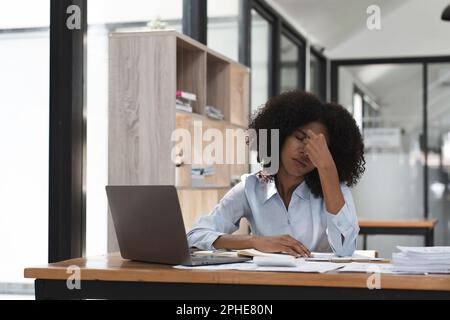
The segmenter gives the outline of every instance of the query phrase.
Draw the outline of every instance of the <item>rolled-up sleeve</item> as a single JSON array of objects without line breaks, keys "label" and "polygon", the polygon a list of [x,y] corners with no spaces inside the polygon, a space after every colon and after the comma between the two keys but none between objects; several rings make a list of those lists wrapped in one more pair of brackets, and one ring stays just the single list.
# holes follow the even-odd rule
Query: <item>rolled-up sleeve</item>
[{"label": "rolled-up sleeve", "polygon": [[239,228],[241,218],[246,216],[250,210],[244,189],[245,187],[244,181],[242,181],[232,188],[221,200],[209,215],[203,216],[198,220],[194,228],[187,233],[188,243],[190,247],[195,247],[202,250],[213,250],[214,248],[212,244],[220,236],[224,234],[231,234]]},{"label": "rolled-up sleeve", "polygon": [[339,256],[351,256],[356,248],[356,243],[359,232],[359,228],[354,201],[350,190],[346,185],[341,185],[341,189],[345,200],[345,203],[337,214],[332,214],[326,211],[327,221],[327,231],[329,243],[334,253]]}]

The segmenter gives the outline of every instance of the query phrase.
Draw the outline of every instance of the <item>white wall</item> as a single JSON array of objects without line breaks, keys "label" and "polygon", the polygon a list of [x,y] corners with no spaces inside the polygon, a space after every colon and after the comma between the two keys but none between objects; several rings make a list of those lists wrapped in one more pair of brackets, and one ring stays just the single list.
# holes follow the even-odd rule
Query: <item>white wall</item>
[{"label": "white wall", "polygon": [[358,185],[354,189],[354,194],[359,211],[359,217],[364,218],[391,219],[419,219],[423,217],[423,202],[421,196],[413,196],[423,194],[423,173],[422,164],[418,161],[411,161],[408,153],[366,153],[366,171]]},{"label": "white wall", "polygon": [[[358,214],[358,218],[383,220],[404,219],[419,219],[423,218],[423,169],[421,163],[417,161],[410,163],[410,154],[406,153],[366,153],[366,171],[358,184],[352,191],[357,209]],[[399,245],[423,246],[423,237],[407,236],[382,236],[369,236],[368,241],[369,248],[375,248],[379,251],[381,256],[390,257],[396,246]],[[362,247],[362,241],[358,244]]]}]

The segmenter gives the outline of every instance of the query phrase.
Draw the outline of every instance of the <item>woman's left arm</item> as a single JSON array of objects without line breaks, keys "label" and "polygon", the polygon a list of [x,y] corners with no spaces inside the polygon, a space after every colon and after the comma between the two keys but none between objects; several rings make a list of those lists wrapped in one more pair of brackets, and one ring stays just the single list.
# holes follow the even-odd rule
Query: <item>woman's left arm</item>
[{"label": "woman's left arm", "polygon": [[356,247],[356,241],[359,231],[355,208],[350,190],[345,186],[345,196],[343,193],[339,179],[337,169],[331,154],[328,148],[326,140],[323,134],[316,135],[310,130],[308,130],[308,139],[305,146],[305,152],[318,171],[321,183],[327,215],[328,236],[330,244],[333,250],[337,255],[342,256],[352,255]]},{"label": "woman's left arm", "polygon": [[337,214],[344,205],[345,203],[344,197],[341,190],[337,169],[331,154],[328,148],[324,134],[316,134],[310,130],[307,131],[309,138],[305,144],[305,151],[308,157],[318,171],[321,183],[325,203],[327,211],[332,214]]}]

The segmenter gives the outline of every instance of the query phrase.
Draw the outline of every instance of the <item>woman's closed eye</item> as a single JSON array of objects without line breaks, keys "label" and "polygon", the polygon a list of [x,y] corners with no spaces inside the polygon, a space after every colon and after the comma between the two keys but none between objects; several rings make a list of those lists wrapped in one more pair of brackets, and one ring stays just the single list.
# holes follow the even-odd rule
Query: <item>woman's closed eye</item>
[{"label": "woman's closed eye", "polygon": [[296,139],[303,143],[307,140],[308,136],[306,135],[295,135]]}]

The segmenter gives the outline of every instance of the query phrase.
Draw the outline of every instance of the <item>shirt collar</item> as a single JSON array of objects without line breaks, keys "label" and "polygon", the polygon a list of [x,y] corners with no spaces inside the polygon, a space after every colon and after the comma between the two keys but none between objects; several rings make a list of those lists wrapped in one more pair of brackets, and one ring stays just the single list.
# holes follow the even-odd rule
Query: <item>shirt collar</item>
[{"label": "shirt collar", "polygon": [[266,202],[276,194],[277,194],[277,187],[276,189],[275,181],[272,179],[265,183],[265,190],[263,202],[265,203]]},{"label": "shirt collar", "polygon": [[307,185],[305,179],[294,191],[294,193],[298,196],[303,199],[308,200],[310,199],[310,194],[311,192],[308,186]]},{"label": "shirt collar", "polygon": [[[310,190],[306,183],[306,181],[303,181],[302,183],[297,186],[293,193],[294,194],[299,197],[303,199],[308,200],[310,199]],[[278,193],[278,191],[276,187],[275,181],[272,179],[267,182],[265,188],[265,197],[263,202],[265,203],[266,202],[276,194]]]}]

